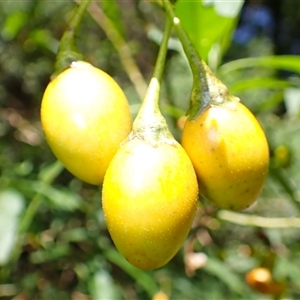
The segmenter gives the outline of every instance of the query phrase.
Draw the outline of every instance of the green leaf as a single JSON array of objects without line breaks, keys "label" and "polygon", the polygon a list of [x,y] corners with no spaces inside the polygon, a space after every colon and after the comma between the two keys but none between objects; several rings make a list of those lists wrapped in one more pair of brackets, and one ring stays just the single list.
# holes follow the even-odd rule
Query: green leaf
[{"label": "green leaf", "polygon": [[56,244],[55,247],[50,248],[46,250],[38,250],[34,252],[30,255],[30,261],[35,264],[58,260],[59,258],[63,258],[69,255],[70,255],[71,250],[70,246],[65,244],[61,245]]},{"label": "green leaf", "polygon": [[89,282],[89,289],[92,299],[95,300],[101,299],[114,300],[123,299],[123,298],[119,289],[119,288],[114,282],[111,276],[107,271],[103,269],[95,273],[92,278]]},{"label": "green leaf", "polygon": [[40,47],[47,49],[53,53],[57,53],[59,46],[59,41],[53,37],[52,33],[48,30],[43,28],[43,29],[38,28],[36,29],[31,31],[29,37],[30,41],[34,43]]},{"label": "green leaf", "polygon": [[293,258],[290,256],[278,256],[277,258],[277,262],[275,270],[275,274],[280,278],[289,278],[292,283],[299,286],[300,270],[298,266],[300,261],[299,256],[294,256]]},{"label": "green leaf", "polygon": [[45,167],[39,172],[38,177],[41,181],[48,183],[52,182],[62,171],[64,168],[64,167],[60,161],[58,160],[53,163],[52,164]]},{"label": "green leaf", "polygon": [[273,93],[268,97],[263,100],[258,106],[257,110],[261,112],[265,111],[269,111],[276,108],[284,100],[283,95],[283,91],[279,89],[279,90]]},{"label": "green leaf", "polygon": [[247,68],[260,67],[275,69],[286,70],[288,71],[300,73],[300,56],[292,55],[283,55],[281,56],[274,56],[254,57],[235,60],[224,64],[219,68],[218,73],[219,76],[227,76],[228,73],[238,70]]},{"label": "green leaf", "polygon": [[235,82],[233,85],[229,86],[229,88],[230,92],[234,94],[237,93],[245,91],[251,89],[259,89],[263,88],[272,89],[284,89],[292,86],[292,83],[286,80],[282,80],[270,77],[268,78],[255,78],[245,79]]},{"label": "green leaf", "polygon": [[79,227],[77,228],[73,228],[65,231],[60,235],[60,239],[64,241],[65,242],[81,242],[87,240],[88,240],[88,234],[86,228]]},{"label": "green leaf", "polygon": [[114,249],[111,248],[106,250],[103,253],[106,258],[111,262],[118,266],[122,269],[136,281],[149,295],[151,298],[158,290],[158,288],[156,283],[153,277],[150,272],[143,271],[135,267],[128,262],[119,252]]},{"label": "green leaf", "polygon": [[228,268],[224,262],[212,257],[210,257],[207,261],[203,268],[204,269],[209,273],[217,277],[227,285],[229,289],[241,295],[245,295],[245,294],[248,289],[247,285],[244,282],[241,278]]},{"label": "green leaf", "polygon": [[236,26],[238,16],[244,1],[242,0],[229,2],[227,1],[224,3],[220,1],[200,1],[178,0],[175,7],[176,13],[180,20],[184,28],[187,32],[194,45],[203,59],[211,64],[217,65],[223,55],[227,49],[230,43],[232,34]]},{"label": "green leaf", "polygon": [[79,195],[73,192],[69,189],[58,189],[46,184],[40,183],[39,182],[36,186],[36,190],[41,194],[46,197],[55,208],[69,211],[73,211],[79,208],[83,200]]},{"label": "green leaf", "polygon": [[7,40],[13,40],[18,34],[22,28],[27,22],[28,18],[28,14],[25,12],[21,11],[17,11],[9,15],[6,19],[5,23],[1,32],[2,37]]},{"label": "green leaf", "polygon": [[11,252],[15,245],[18,231],[19,218],[24,208],[24,199],[22,195],[17,191],[13,189],[8,189],[0,192],[0,254],[0,265],[4,265],[8,262]]}]

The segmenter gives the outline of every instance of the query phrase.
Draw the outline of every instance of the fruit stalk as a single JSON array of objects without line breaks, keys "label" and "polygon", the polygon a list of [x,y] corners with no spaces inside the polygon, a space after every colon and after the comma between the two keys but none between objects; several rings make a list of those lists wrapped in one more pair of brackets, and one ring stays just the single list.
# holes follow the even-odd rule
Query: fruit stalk
[{"label": "fruit stalk", "polygon": [[239,100],[236,96],[230,95],[227,88],[213,73],[201,57],[192,43],[188,35],[182,26],[180,20],[176,16],[170,0],[163,0],[163,3],[168,16],[172,19],[174,27],[179,38],[189,63],[193,76],[193,85],[190,97],[190,108],[187,114],[188,114],[190,119],[194,119],[207,107],[211,105],[227,105],[234,110],[235,107],[234,102]]},{"label": "fruit stalk", "polygon": [[173,137],[169,130],[166,122],[160,111],[159,107],[160,89],[163,75],[164,67],[168,44],[168,40],[171,32],[172,26],[171,19],[167,17],[166,20],[165,28],[157,59],[155,66],[154,71],[141,107],[137,116],[133,124],[133,128],[131,133],[129,139],[136,137],[143,139],[155,146],[165,142],[173,144]]},{"label": "fruit stalk", "polygon": [[56,58],[53,75],[51,75],[51,79],[55,78],[59,74],[65,69],[70,66],[73,61],[85,61],[84,57],[78,50],[75,43],[77,33],[85,12],[91,1],[92,0],[82,0],[75,10],[73,15],[60,41],[60,44]]}]

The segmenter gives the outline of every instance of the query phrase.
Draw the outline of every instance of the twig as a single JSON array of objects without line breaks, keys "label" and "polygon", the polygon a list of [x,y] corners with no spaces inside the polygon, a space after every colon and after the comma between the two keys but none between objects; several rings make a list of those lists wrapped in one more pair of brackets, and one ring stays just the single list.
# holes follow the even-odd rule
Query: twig
[{"label": "twig", "polygon": [[[92,2],[87,10],[90,14],[103,30],[108,38],[111,42],[118,53],[122,64],[129,78],[133,84],[139,97],[142,101],[146,93],[147,89],[147,84],[136,63],[134,59],[132,58],[131,51],[128,45],[116,28],[114,24],[106,15],[96,2]],[[77,3],[81,2],[78,0],[73,0]]]},{"label": "twig", "polygon": [[299,228],[300,226],[300,218],[290,217],[292,218],[272,218],[262,217],[254,215],[250,215],[243,213],[232,212],[230,211],[224,210],[220,210],[217,215],[219,219],[240,225],[245,226],[250,226],[268,228],[289,228],[294,227]]}]

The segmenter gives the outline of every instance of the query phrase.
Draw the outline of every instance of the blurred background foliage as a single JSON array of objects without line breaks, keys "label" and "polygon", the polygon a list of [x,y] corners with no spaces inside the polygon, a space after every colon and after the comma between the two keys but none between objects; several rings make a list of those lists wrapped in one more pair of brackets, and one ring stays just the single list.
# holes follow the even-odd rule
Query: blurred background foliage
[{"label": "blurred background foliage", "polygon": [[[265,188],[256,203],[242,214],[220,211],[205,201],[200,205],[190,234],[182,248],[172,261],[163,268],[149,272],[140,270],[128,264],[116,250],[107,232],[101,208],[100,190],[73,177],[56,160],[46,143],[40,125],[39,110],[43,93],[49,81],[60,39],[76,6],[74,1],[27,0],[23,1],[0,1],[0,245],[0,299],[69,299],[76,300],[99,299],[300,299],[300,253],[299,248],[300,170],[300,90],[299,86],[300,58],[300,8],[297,1],[197,1],[177,0],[176,11],[198,50],[214,71],[257,117],[265,130],[270,144],[271,165]],[[79,30],[77,45],[88,61],[112,75],[121,85],[129,99],[133,117],[137,113],[156,60],[164,17],[161,8],[150,1],[111,1],[92,1]],[[176,138],[180,139],[183,117],[188,106],[192,77],[178,40],[174,34],[170,41],[162,93],[161,107]]]}]

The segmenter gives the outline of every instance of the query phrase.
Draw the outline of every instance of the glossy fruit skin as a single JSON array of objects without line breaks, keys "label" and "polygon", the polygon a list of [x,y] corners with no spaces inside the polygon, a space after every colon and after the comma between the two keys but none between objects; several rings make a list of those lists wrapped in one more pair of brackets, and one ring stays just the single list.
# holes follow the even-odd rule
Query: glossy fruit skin
[{"label": "glossy fruit skin", "polygon": [[249,110],[241,103],[237,101],[235,110],[221,106],[211,106],[207,108],[193,121],[187,120],[184,127],[182,135],[182,145],[187,152],[193,164],[197,174],[199,184],[199,188],[203,196],[214,203],[220,208],[234,210],[242,210],[248,207],[256,200],[262,189],[267,175],[269,163],[269,150],[267,141],[264,133],[260,125],[257,120]]},{"label": "glossy fruit skin", "polygon": [[85,62],[76,62],[50,82],[46,89],[42,100],[41,109],[41,119],[42,125],[47,142],[55,155],[73,175],[86,182],[91,184],[98,185],[103,182],[104,175],[109,163],[119,147],[120,143],[125,139],[131,130],[132,120],[128,102],[125,95],[117,83],[108,74],[97,68]]},{"label": "glossy fruit skin", "polygon": [[109,232],[117,248],[132,265],[142,269],[149,270],[158,268],[170,261],[180,248],[190,229],[197,207],[198,186],[196,176],[191,161],[179,143],[172,145],[164,142],[155,147],[141,139],[135,138],[125,143],[113,159],[106,173],[103,185],[102,196],[103,209]]}]

